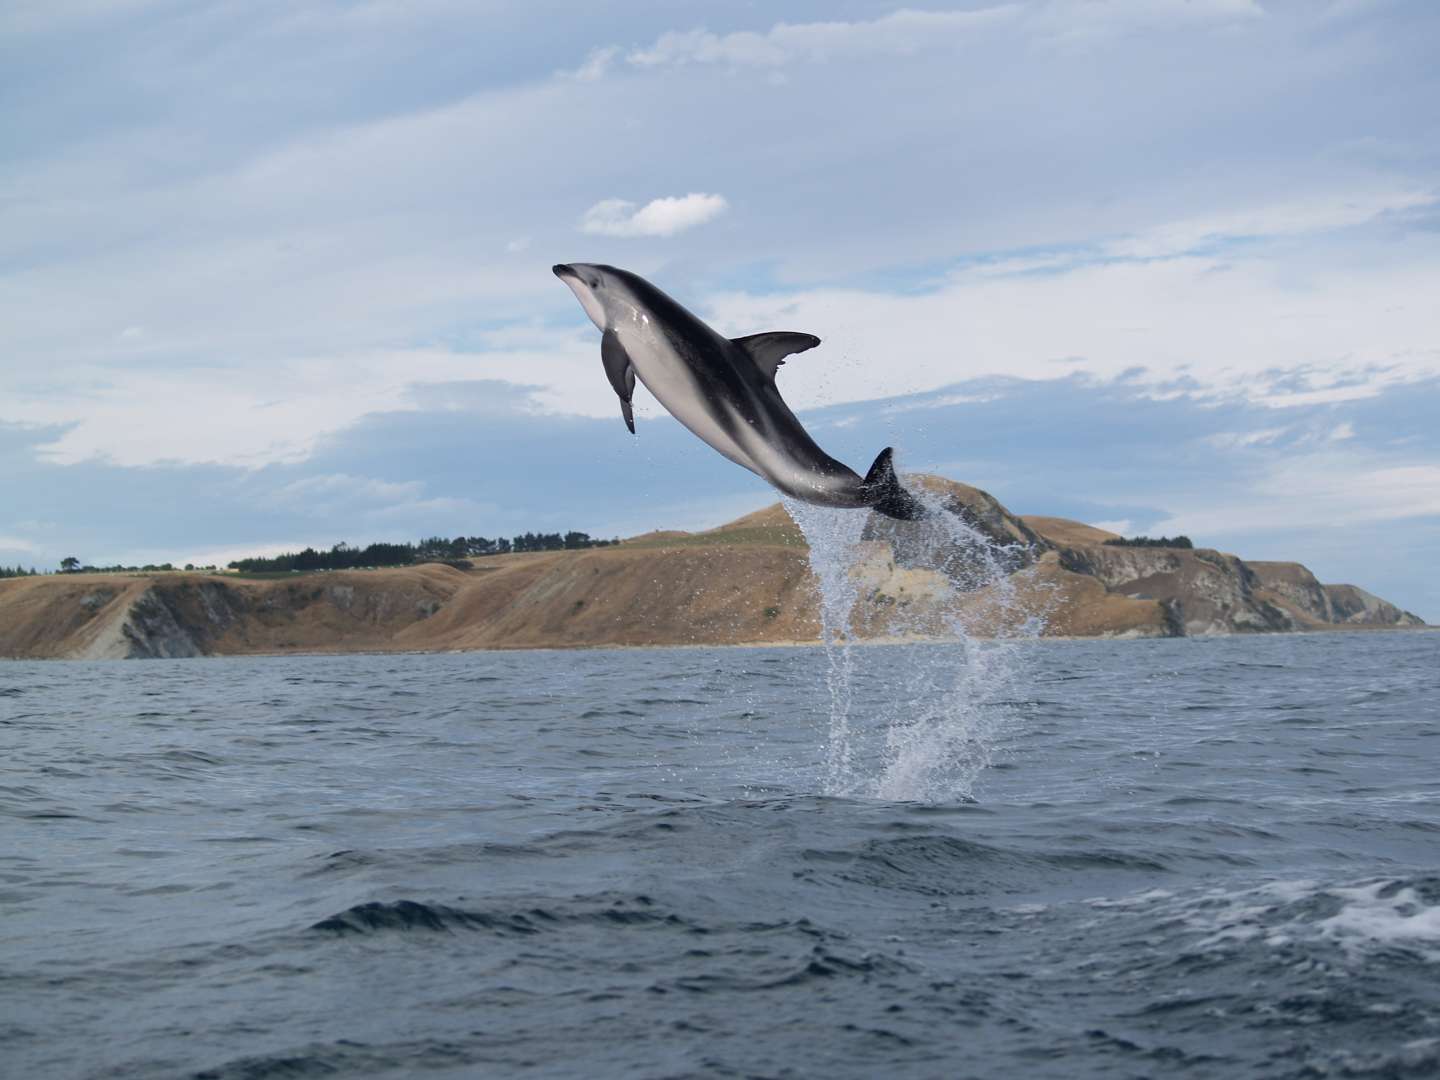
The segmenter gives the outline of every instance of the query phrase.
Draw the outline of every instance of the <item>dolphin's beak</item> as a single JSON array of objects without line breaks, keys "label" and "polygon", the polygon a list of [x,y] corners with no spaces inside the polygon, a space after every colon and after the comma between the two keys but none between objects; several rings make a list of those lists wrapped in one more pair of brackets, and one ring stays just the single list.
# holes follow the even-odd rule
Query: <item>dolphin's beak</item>
[{"label": "dolphin's beak", "polygon": [[570,288],[593,323],[604,332],[607,324],[607,318],[603,306],[580,272],[568,264],[557,264],[552,267],[553,273]]}]

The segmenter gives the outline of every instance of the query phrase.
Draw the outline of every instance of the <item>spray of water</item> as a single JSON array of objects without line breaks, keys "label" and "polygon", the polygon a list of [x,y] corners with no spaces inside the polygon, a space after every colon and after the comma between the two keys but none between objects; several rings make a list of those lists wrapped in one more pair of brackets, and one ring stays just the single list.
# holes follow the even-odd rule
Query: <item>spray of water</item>
[{"label": "spray of water", "polygon": [[786,500],[786,508],[807,539],[811,567],[819,589],[822,636],[827,658],[828,729],[825,734],[825,791],[830,794],[898,800],[939,801],[970,797],[977,775],[989,764],[996,730],[1006,720],[1011,689],[1021,676],[1025,652],[1016,641],[1038,635],[1044,623],[1035,588],[1027,588],[1024,545],[998,542],[964,518],[943,493],[914,488],[931,514],[919,522],[886,522],[852,510],[834,510]]},{"label": "spray of water", "polygon": [[852,571],[858,560],[866,515],[815,506],[785,497],[784,505],[807,539],[811,568],[818,585],[822,639],[827,657],[826,686],[829,698],[829,729],[826,742],[826,792],[837,793],[855,770],[850,725],[855,683],[854,631],[850,620],[860,596],[860,582]]}]

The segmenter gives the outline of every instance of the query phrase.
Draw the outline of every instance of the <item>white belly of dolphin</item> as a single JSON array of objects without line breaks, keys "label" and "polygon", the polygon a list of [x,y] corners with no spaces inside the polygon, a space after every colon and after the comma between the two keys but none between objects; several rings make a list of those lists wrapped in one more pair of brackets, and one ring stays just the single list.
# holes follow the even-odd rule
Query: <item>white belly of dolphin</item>
[{"label": "white belly of dolphin", "polygon": [[640,381],[678,421],[724,456],[762,477],[781,491],[812,502],[841,507],[856,505],[858,477],[846,470],[844,475],[828,475],[795,458],[785,440],[775,438],[775,433],[757,429],[755,417],[743,415],[731,401],[706,393],[685,358],[649,326],[628,326],[616,330]]},{"label": "white belly of dolphin", "polygon": [[[723,455],[743,467],[769,479],[746,447],[735,440],[713,411],[727,407],[725,403],[712,401],[703,394],[696,377],[681,357],[665,342],[655,340],[652,334],[628,334],[621,330],[619,335],[639,380],[666,409],[688,429]],[[729,426],[743,437],[749,425],[732,413],[733,423]],[[760,440],[746,439],[746,443],[757,444]]]}]

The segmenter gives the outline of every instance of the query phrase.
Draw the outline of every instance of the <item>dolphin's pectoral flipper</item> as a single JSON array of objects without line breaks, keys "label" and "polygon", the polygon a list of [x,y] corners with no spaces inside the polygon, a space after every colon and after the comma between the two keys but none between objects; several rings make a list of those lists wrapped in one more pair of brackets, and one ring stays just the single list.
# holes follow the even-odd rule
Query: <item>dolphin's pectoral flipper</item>
[{"label": "dolphin's pectoral flipper", "polygon": [[615,332],[607,329],[602,336],[602,359],[607,378],[620,399],[623,418],[630,433],[635,434],[632,406],[632,398],[635,382],[634,368],[628,355]]},{"label": "dolphin's pectoral flipper", "polygon": [[777,368],[784,363],[784,357],[816,347],[820,344],[820,339],[810,334],[791,332],[766,332],[733,339],[733,344],[737,345],[751,357],[763,375],[773,382]]}]

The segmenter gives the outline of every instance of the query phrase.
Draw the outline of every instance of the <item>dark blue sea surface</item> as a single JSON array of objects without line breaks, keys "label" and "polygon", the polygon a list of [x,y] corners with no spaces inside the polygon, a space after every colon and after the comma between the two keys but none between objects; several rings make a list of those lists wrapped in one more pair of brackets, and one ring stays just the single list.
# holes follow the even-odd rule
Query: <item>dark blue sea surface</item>
[{"label": "dark blue sea surface", "polygon": [[1440,1057],[1440,634],[1397,632],[1123,642],[1036,642],[1010,647],[1009,699],[960,703],[986,747],[948,741],[937,753],[987,753],[989,765],[947,797],[875,799],[827,792],[862,789],[889,736],[865,725],[902,723],[917,649],[934,665],[975,662],[955,645],[856,649],[849,787],[835,779],[830,659],[821,649],[597,651],[0,665],[0,1074],[16,1077],[996,1077],[1436,1077]]}]

